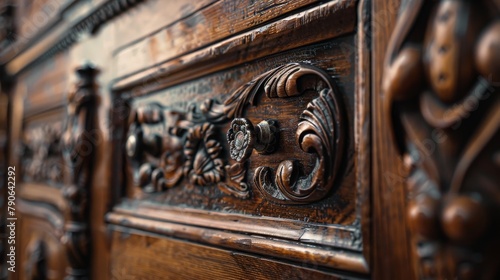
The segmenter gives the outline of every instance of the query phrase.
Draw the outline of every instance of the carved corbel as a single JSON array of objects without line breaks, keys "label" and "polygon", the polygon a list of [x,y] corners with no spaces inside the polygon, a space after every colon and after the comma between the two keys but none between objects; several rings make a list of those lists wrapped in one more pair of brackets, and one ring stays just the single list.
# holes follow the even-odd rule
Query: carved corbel
[{"label": "carved corbel", "polygon": [[409,175],[406,180],[409,194],[408,219],[413,237],[417,267],[420,279],[498,279],[500,275],[500,231],[498,226],[500,218],[500,83],[500,8],[497,1],[476,1],[454,0],[430,1],[414,0],[408,2],[401,14],[390,42],[385,64],[384,92],[387,116],[392,119],[395,141],[403,155]]},{"label": "carved corbel", "polygon": [[74,90],[68,95],[67,120],[63,137],[64,145],[64,157],[69,177],[63,189],[63,194],[69,206],[69,212],[66,216],[62,242],[65,246],[70,266],[67,270],[67,279],[89,279],[89,256],[90,246],[89,213],[92,168],[97,141],[98,133],[96,129],[96,114],[98,98],[95,80],[98,71],[94,66],[87,64],[77,69],[78,81]]}]

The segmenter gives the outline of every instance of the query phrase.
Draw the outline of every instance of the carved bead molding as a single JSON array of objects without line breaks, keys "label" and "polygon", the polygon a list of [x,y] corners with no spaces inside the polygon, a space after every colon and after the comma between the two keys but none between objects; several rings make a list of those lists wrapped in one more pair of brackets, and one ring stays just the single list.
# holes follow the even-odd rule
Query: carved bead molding
[{"label": "carved bead molding", "polygon": [[410,175],[406,180],[409,194],[408,219],[413,238],[419,277],[423,279],[500,279],[500,131],[500,6],[498,1],[487,0],[479,1],[451,0],[433,1],[413,0],[408,1],[401,14],[390,42],[386,62],[384,89],[387,116],[392,118],[395,139],[403,154]]},{"label": "carved bead molding", "polygon": [[[192,104],[187,108],[164,107],[156,103],[139,107],[133,115],[126,145],[127,155],[132,161],[136,182],[147,192],[160,191],[178,185],[184,175],[191,184],[202,186],[216,185],[227,193],[243,198],[249,198],[249,188],[244,181],[246,173],[246,162],[254,149],[261,154],[274,153],[279,135],[277,122],[273,120],[264,120],[255,126],[244,118],[244,110],[249,105],[257,106],[256,101],[257,95],[264,93],[270,98],[286,98],[299,96],[304,92],[312,90],[318,92],[318,97],[310,102],[300,117],[296,136],[298,145],[304,152],[318,154],[318,159],[315,168],[309,175],[303,176],[299,163],[291,160],[285,160],[278,166],[276,176],[272,176],[273,169],[269,167],[260,167],[255,171],[254,182],[255,186],[267,199],[284,204],[302,204],[321,200],[332,189],[342,158],[342,150],[344,139],[343,115],[340,97],[337,93],[332,80],[325,72],[313,66],[294,63],[279,67],[260,75],[250,82],[240,87],[226,100],[222,103],[214,99],[208,99],[200,105]],[[231,158],[237,162],[228,164],[222,156],[223,146],[216,136],[219,125],[231,122],[231,126],[227,134]]]},{"label": "carved bead molding", "polygon": [[99,134],[95,127],[96,110],[98,98],[95,80],[98,70],[91,65],[86,65],[76,70],[79,80],[74,91],[69,94],[67,110],[67,123],[63,134],[65,163],[68,170],[70,181],[63,187],[63,195],[69,204],[69,212],[65,219],[64,235],[61,240],[65,247],[70,265],[66,279],[88,279],[90,239],[89,224],[89,203],[92,173],[92,168],[97,141]]}]

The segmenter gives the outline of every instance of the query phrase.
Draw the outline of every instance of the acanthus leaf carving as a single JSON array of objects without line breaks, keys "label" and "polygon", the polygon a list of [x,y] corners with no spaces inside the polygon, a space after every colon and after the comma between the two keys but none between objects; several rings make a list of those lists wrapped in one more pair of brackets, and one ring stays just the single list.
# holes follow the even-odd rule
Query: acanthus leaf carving
[{"label": "acanthus leaf carving", "polygon": [[[240,198],[249,198],[249,187],[244,181],[246,173],[245,165],[254,148],[261,154],[273,153],[279,136],[276,120],[264,120],[255,127],[244,118],[245,108],[250,105],[257,106],[255,100],[257,95],[264,93],[270,98],[286,98],[298,96],[309,90],[318,92],[319,97],[310,102],[301,116],[296,135],[298,144],[304,152],[318,154],[317,164],[310,175],[303,177],[296,163],[282,162],[276,179],[270,179],[271,168],[265,167],[258,168],[255,173],[254,183],[265,197],[275,202],[289,204],[302,204],[320,200],[326,196],[332,189],[343,155],[342,151],[344,134],[341,100],[330,76],[318,68],[306,64],[290,63],[276,68],[260,75],[248,83],[240,87],[227,99],[222,103],[214,99],[208,99],[199,106],[191,104],[184,110],[177,111],[172,108],[154,105],[158,107],[151,112],[151,105],[140,107],[135,114],[127,142],[127,153],[132,160],[137,154],[144,159],[154,156],[151,152],[151,144],[146,143],[145,136],[141,136],[135,132],[140,126],[153,126],[158,124],[163,133],[163,142],[169,142],[174,138],[179,144],[175,148],[184,150],[183,176],[192,184],[200,186],[216,185],[225,192]],[[157,159],[140,167],[139,177],[141,186],[146,190],[159,191],[165,188],[154,183],[165,182],[161,175],[159,181],[154,180],[154,173],[158,168]],[[216,126],[232,121],[232,130],[228,131],[230,155],[237,163],[231,164],[225,163],[221,155],[223,148],[215,136]],[[180,157],[173,161],[172,170],[181,168],[181,161]],[[176,118],[160,117],[169,114],[174,114],[175,110]],[[172,130],[182,131],[176,137],[171,134]],[[177,184],[181,178],[177,178],[172,184]],[[135,149],[139,149],[145,153],[137,153]],[[161,149],[169,151],[176,149]],[[150,119],[158,120],[153,123]],[[273,188],[277,190],[275,194]]]},{"label": "acanthus leaf carving", "polygon": [[336,147],[342,146],[342,137],[339,131],[342,131],[342,121],[339,119],[340,115],[334,101],[333,92],[331,89],[324,89],[320,94],[320,96],[309,103],[306,110],[302,113],[296,134],[298,144],[303,151],[309,153],[316,153],[319,157],[313,171],[308,176],[301,176],[298,164],[289,160],[281,162],[278,167],[274,183],[271,179],[269,167],[260,167],[256,170],[254,182],[259,189],[264,193],[268,194],[275,200],[292,204],[316,201],[322,198],[332,189],[335,177],[342,158],[340,150]]}]

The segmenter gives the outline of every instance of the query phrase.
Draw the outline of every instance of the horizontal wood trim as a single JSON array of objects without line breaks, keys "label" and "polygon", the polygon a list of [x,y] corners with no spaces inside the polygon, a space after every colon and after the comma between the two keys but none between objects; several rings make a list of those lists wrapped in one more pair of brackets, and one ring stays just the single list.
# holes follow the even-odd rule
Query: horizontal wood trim
[{"label": "horizontal wood trim", "polygon": [[320,271],[316,266],[312,266],[301,263],[292,264],[270,259],[257,255],[253,255],[206,246],[160,236],[126,228],[113,226],[111,252],[114,257],[111,262],[111,279],[201,279],[325,279],[366,279],[363,276],[335,271],[327,270]]},{"label": "horizontal wood trim", "polygon": [[17,204],[17,210],[21,215],[20,220],[27,216],[31,216],[41,220],[46,221],[52,226],[54,230],[54,234],[58,237],[62,237],[63,233],[64,218],[60,211],[49,205],[39,202],[28,201],[22,198],[16,200]]},{"label": "horizontal wood trim", "polygon": [[155,220],[159,221],[179,223],[212,228],[222,230],[228,230],[250,234],[256,234],[311,244],[316,244],[357,251],[361,251],[359,235],[359,229],[355,226],[328,225],[311,223],[268,217],[255,217],[238,214],[216,212],[154,205],[146,202],[136,202],[136,206],[130,207],[122,204],[121,206],[115,207],[114,212],[122,215]]},{"label": "horizontal wood trim", "polygon": [[68,205],[63,197],[60,189],[42,184],[38,183],[23,183],[18,185],[19,187],[19,197],[25,200],[31,201],[39,203],[44,203],[52,205],[58,209],[61,213],[65,213],[67,209]]},{"label": "horizontal wood trim", "polygon": [[[301,12],[225,40],[197,51],[155,65],[144,65],[140,57],[132,58],[123,51],[116,56],[116,66],[125,63],[135,64],[145,69],[135,73],[121,73],[111,88],[116,91],[128,90],[138,94],[153,91],[212,73],[269,55],[344,35],[354,31],[356,24],[356,1],[350,0],[338,0]],[[154,85],[148,87],[147,84],[154,81]],[[283,43],[286,38],[287,44]]]},{"label": "horizontal wood trim", "polygon": [[266,238],[251,235],[235,233],[230,232],[174,223],[145,219],[117,213],[111,213],[107,215],[107,221],[115,225],[142,230],[162,235],[189,240],[205,244],[252,253],[293,261],[359,273],[364,274],[368,273],[367,265],[362,254],[346,250],[334,250],[330,248],[324,248],[317,246],[303,244],[296,242]]},{"label": "horizontal wood trim", "polygon": [[116,52],[117,61],[116,74],[119,77],[138,71],[142,67],[156,64],[190,52],[246,30],[254,28],[276,18],[295,10],[319,1],[316,0],[306,0],[290,1],[282,0],[272,1],[268,0],[260,1],[245,0],[241,1],[232,1],[222,0],[207,7],[148,36],[129,45],[119,48]]}]

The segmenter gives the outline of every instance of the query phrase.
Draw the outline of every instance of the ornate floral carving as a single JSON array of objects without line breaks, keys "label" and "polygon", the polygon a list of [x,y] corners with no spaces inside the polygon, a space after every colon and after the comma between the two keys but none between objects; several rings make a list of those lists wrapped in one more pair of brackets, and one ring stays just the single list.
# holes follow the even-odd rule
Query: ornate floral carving
[{"label": "ornate floral carving", "polygon": [[29,129],[25,132],[23,144],[24,148],[23,155],[23,178],[25,181],[44,182],[54,185],[60,185],[63,181],[63,166],[62,145],[61,141],[62,135],[62,130],[60,122],[55,124]]},{"label": "ornate floral carving", "polygon": [[239,197],[246,198],[249,194],[246,184],[242,182],[246,173],[243,165],[226,165],[222,157],[222,147],[217,138],[217,129],[215,125],[209,122],[193,110],[165,107],[155,103],[138,107],[133,116],[126,145],[127,154],[132,161],[132,166],[135,166],[136,180],[145,192],[158,192],[178,185],[184,176],[190,184],[200,186],[217,186],[226,193]]},{"label": "ornate floral carving", "polygon": [[413,233],[420,277],[426,279],[496,279],[500,276],[499,265],[500,233],[497,226],[500,210],[499,166],[493,157],[500,149],[500,100],[498,78],[500,74],[500,33],[498,18],[500,7],[492,1],[441,1],[429,2],[415,0],[409,2],[403,11],[391,40],[387,56],[384,86],[387,103],[386,111],[393,113],[393,125],[397,143],[404,156],[410,174],[407,180],[409,195],[408,219]]},{"label": "ornate floral carving", "polygon": [[190,129],[187,136],[187,141],[185,147],[186,162],[184,168],[184,173],[190,182],[200,186],[204,186],[220,182],[222,180],[224,172],[223,162],[220,156],[222,148],[219,142],[215,138],[215,134],[214,125],[207,123],[196,126]]},{"label": "ornate floral carving", "polygon": [[[238,89],[222,104],[211,101],[204,104],[202,110],[209,120],[220,122],[227,118],[242,117],[244,108],[248,104],[255,105],[254,101],[256,96],[259,92],[265,92],[269,98],[283,98],[297,96],[308,90],[313,90],[319,92],[319,97],[308,104],[307,109],[303,112],[297,131],[297,142],[303,151],[315,153],[320,157],[313,171],[307,176],[302,176],[298,163],[288,160],[283,161],[278,167],[278,171],[273,181],[272,169],[268,167],[260,167],[255,171],[254,182],[258,190],[267,198],[278,203],[291,204],[302,204],[317,201],[325,197],[333,187],[336,175],[342,159],[342,150],[344,134],[341,101],[329,76],[321,70],[309,65],[291,63],[265,73]],[[307,79],[307,83],[302,82]]]},{"label": "ornate floral carving", "polygon": [[[248,120],[243,118],[244,110],[247,105],[255,105],[255,97],[260,93],[264,93],[270,98],[283,98],[297,96],[306,91],[312,90],[318,92],[319,96],[309,104],[301,116],[297,131],[297,142],[304,152],[317,154],[319,158],[313,172],[307,176],[302,176],[298,163],[283,161],[278,168],[277,178],[271,179],[272,168],[263,167],[256,169],[254,182],[265,197],[278,203],[293,204],[308,203],[322,199],[333,187],[335,178],[342,159],[343,133],[343,120],[340,97],[335,92],[332,80],[326,73],[312,66],[294,63],[282,66],[260,75],[250,82],[240,87],[223,104],[210,98],[199,107],[194,104],[185,110],[176,110],[156,104],[152,104],[138,108],[130,128],[127,143],[127,154],[136,164],[148,159],[141,167],[135,164],[139,171],[136,178],[145,191],[161,191],[166,184],[164,169],[158,162],[157,153],[165,153],[163,161],[167,160],[175,180],[169,180],[171,187],[180,181],[179,165],[184,160],[183,174],[190,183],[201,186],[216,185],[226,193],[242,198],[249,198],[249,189],[244,181],[246,173],[245,164],[254,147],[260,155],[274,152],[279,137],[276,120],[265,120],[254,126]],[[232,120],[231,127],[227,134],[229,147],[230,157],[239,163],[225,165],[222,155],[223,148],[216,136],[217,126]],[[153,127],[147,132],[143,129],[157,125],[163,134],[153,137]],[[175,139],[176,145],[161,146]],[[184,149],[184,158],[178,151]]]},{"label": "ornate floral carving", "polygon": [[90,235],[88,225],[89,201],[94,150],[99,138],[98,133],[95,129],[96,107],[98,98],[95,80],[98,70],[91,65],[86,65],[76,70],[79,80],[74,91],[69,94],[68,117],[63,137],[64,143],[64,155],[69,175],[69,182],[63,187],[63,194],[69,205],[70,210],[65,221],[65,231],[61,241],[65,246],[70,266],[66,279],[88,279]]},{"label": "ornate floral carving", "polygon": [[229,143],[230,149],[230,154],[231,158],[239,162],[247,159],[250,155],[252,151],[255,140],[255,137],[253,131],[253,125],[247,120],[242,118],[234,119],[231,124],[231,128],[227,131],[227,139]]}]

